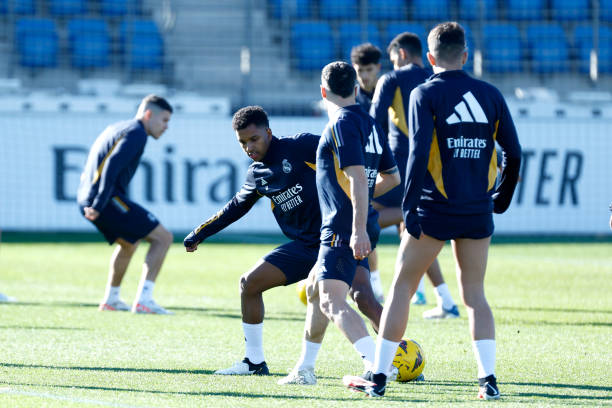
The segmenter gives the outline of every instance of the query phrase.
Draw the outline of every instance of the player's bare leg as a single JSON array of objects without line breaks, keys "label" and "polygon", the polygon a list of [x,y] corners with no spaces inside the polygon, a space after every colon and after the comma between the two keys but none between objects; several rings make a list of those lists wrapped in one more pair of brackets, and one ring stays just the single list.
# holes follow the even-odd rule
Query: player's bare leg
[{"label": "player's bare leg", "polygon": [[349,295],[356,304],[361,312],[369,319],[374,330],[377,334],[383,307],[376,298],[373,291],[369,276],[369,271],[365,268],[358,265],[352,285],[349,291]]},{"label": "player's bare leg", "polygon": [[471,336],[473,341],[473,348],[478,367],[478,375],[480,387],[479,398],[498,399],[499,395],[495,375],[495,356],[496,352],[494,319],[484,293],[484,279],[488,256],[488,250],[490,243],[490,237],[483,239],[460,239],[452,241],[453,252],[456,260],[460,293],[467,310]]},{"label": "player's bare leg", "polygon": [[143,239],[151,243],[146,255],[138,288],[137,295],[132,308],[133,312],[138,313],[171,314],[171,313],[156,303],[152,297],[152,293],[154,285],[173,238],[172,234],[160,224]]},{"label": "player's bare leg", "polygon": [[430,310],[423,312],[423,319],[430,319],[459,318],[459,312],[457,307],[444,280],[437,257],[428,269],[426,273],[434,289],[437,301],[437,306]]},{"label": "player's bare leg", "polygon": [[116,239],[117,244],[110,260],[108,279],[104,298],[99,307],[99,310],[114,311],[125,311],[129,310],[129,306],[119,298],[120,287],[130,262],[138,246],[139,242],[133,244],[120,238]]}]

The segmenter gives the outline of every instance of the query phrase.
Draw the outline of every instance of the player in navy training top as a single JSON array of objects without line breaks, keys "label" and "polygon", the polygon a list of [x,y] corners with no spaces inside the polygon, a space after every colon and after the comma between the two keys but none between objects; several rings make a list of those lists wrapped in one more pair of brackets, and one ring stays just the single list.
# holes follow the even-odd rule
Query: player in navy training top
[{"label": "player in navy training top", "polygon": [[315,382],[314,371],[315,358],[330,320],[336,324],[366,361],[372,362],[375,344],[369,335],[362,319],[346,302],[346,297],[357,268],[367,269],[367,256],[376,243],[380,229],[377,222],[377,214],[368,203],[375,193],[382,194],[399,183],[398,171],[389,149],[386,139],[372,118],[355,102],[356,86],[356,72],[350,65],[344,62],[332,62],[322,69],[321,94],[326,104],[329,120],[319,143],[316,157],[317,169],[316,180],[322,217],[321,242],[317,263],[309,277],[308,292],[308,303],[302,355],[290,374],[279,381],[279,384],[310,384]]},{"label": "player in navy training top", "polygon": [[[263,330],[264,308],[262,293],[274,287],[291,284],[306,278],[316,261],[320,243],[321,213],[317,196],[315,177],[315,156],[320,137],[312,134],[300,134],[290,137],[278,138],[272,135],[266,112],[260,106],[249,106],[236,111],[232,124],[242,148],[253,161],[247,172],[246,180],[241,189],[224,208],[189,234],[183,242],[188,252],[194,252],[201,242],[220,231],[246,214],[259,199],[264,196],[270,199],[273,213],[283,233],[292,240],[267,254],[249,271],[240,278],[243,329],[246,346],[245,358],[227,369],[217,370],[217,374],[237,375],[242,374],[269,374],[263,351]],[[382,307],[375,299],[366,270],[361,275],[353,281],[352,296],[360,309],[369,318],[377,331]]]},{"label": "player in navy training top", "polygon": [[[394,70],[384,75],[379,81],[370,113],[375,120],[384,128],[388,129],[389,143],[401,175],[401,185],[382,196],[375,199],[373,205],[380,213],[379,223],[384,227],[397,224],[400,236],[403,229],[402,220],[401,204],[404,193],[405,173],[409,147],[408,112],[408,104],[410,93],[414,88],[424,82],[430,74],[423,68],[422,53],[422,45],[418,36],[413,33],[405,32],[396,36],[390,43],[387,49]],[[437,308],[423,312],[424,319],[454,318],[459,317],[459,312],[442,275],[439,262],[435,260],[427,270],[427,274],[433,286],[437,301]],[[411,302],[418,304],[426,304],[426,299],[423,278]],[[377,258],[375,252],[369,260],[374,270],[377,266]]]},{"label": "player in navy training top", "polygon": [[169,314],[169,312],[157,304],[151,297],[155,281],[172,240],[172,234],[161,225],[154,215],[130,200],[127,196],[127,187],[137,169],[149,135],[156,139],[160,138],[167,128],[173,109],[165,99],[155,95],[149,95],[142,100],[134,119],[110,125],[100,134],[92,146],[82,174],[77,199],[82,215],[94,224],[110,244],[117,243],[117,247],[112,257],[105,297],[100,306],[100,310],[129,310],[128,306],[119,297],[120,284],[138,244],[143,239],[151,243],[147,253],[137,295],[131,310],[137,313]]},{"label": "player in navy training top", "polygon": [[[370,395],[379,396],[384,394],[387,371],[393,360],[397,345],[404,335],[410,306],[408,302],[426,268],[441,250],[446,240],[451,240],[457,266],[459,286],[467,310],[474,351],[478,367],[479,399],[496,399],[500,396],[495,375],[495,333],[493,316],[484,294],[484,282],[489,244],[493,230],[492,212],[503,213],[509,205],[518,179],[521,156],[521,149],[513,122],[503,97],[497,89],[488,83],[472,78],[461,69],[467,58],[464,30],[458,23],[441,23],[428,34],[428,58],[434,69],[434,76],[411,92],[410,98],[409,121],[411,145],[407,170],[406,192],[403,203],[404,219],[407,231],[403,236],[391,295],[385,305],[385,319],[379,333],[375,367],[365,378],[373,382],[363,389]],[[496,188],[497,159],[495,149],[495,141],[503,148],[504,161],[500,184]]]},{"label": "player in navy training top", "polygon": [[367,112],[369,112],[374,92],[381,69],[380,59],[382,54],[380,49],[371,43],[367,42],[353,47],[351,51],[351,62],[357,74],[357,79],[359,86],[357,90],[356,99],[357,103]]}]

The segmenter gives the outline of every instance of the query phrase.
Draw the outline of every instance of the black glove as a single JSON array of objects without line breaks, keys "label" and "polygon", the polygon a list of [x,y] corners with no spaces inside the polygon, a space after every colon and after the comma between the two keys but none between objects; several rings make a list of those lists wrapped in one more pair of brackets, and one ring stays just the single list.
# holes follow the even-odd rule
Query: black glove
[{"label": "black glove", "polygon": [[185,247],[189,248],[201,243],[202,240],[198,237],[194,230],[185,237],[183,242]]}]

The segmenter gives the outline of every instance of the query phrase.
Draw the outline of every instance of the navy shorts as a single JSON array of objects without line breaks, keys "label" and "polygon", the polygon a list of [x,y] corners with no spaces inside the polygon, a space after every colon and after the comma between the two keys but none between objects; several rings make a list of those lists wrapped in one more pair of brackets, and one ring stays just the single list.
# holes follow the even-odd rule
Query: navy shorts
[{"label": "navy shorts", "polygon": [[465,238],[472,239],[481,239],[486,238],[492,235],[494,230],[493,218],[492,214],[466,215],[429,214],[425,216],[420,215],[419,220],[423,233],[436,239],[444,241],[448,240]]},{"label": "navy shorts", "polygon": [[308,277],[310,271],[316,263],[319,250],[319,243],[309,245],[301,241],[295,240],[282,245],[276,248],[263,257],[265,261],[279,268],[286,275],[286,281],[285,285],[290,285]]},{"label": "navy shorts", "polygon": [[[100,213],[98,217],[93,223],[103,235],[109,244],[113,244],[118,238],[122,239],[133,244],[145,237],[155,228],[160,224],[154,215],[142,207],[126,198],[124,195],[116,195],[111,198],[106,206]],[[84,214],[84,207],[81,206],[81,213]]]},{"label": "navy shorts", "polygon": [[368,258],[359,261],[354,258],[352,249],[348,246],[343,245],[338,247],[332,247],[321,245],[318,256],[316,271],[316,282],[326,279],[334,279],[344,281],[350,288],[354,278],[357,266],[362,266],[369,270]]}]

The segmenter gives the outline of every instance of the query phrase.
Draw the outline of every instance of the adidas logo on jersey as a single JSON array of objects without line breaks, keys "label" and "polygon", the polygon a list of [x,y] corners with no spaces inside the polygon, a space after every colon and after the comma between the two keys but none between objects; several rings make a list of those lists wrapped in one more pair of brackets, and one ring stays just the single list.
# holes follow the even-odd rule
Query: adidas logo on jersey
[{"label": "adidas logo on jersey", "polygon": [[446,120],[447,124],[452,125],[458,123],[482,123],[487,124],[488,122],[487,118],[481,106],[472,93],[469,91],[462,95],[463,100],[456,105],[454,109],[455,112],[450,115]]}]

